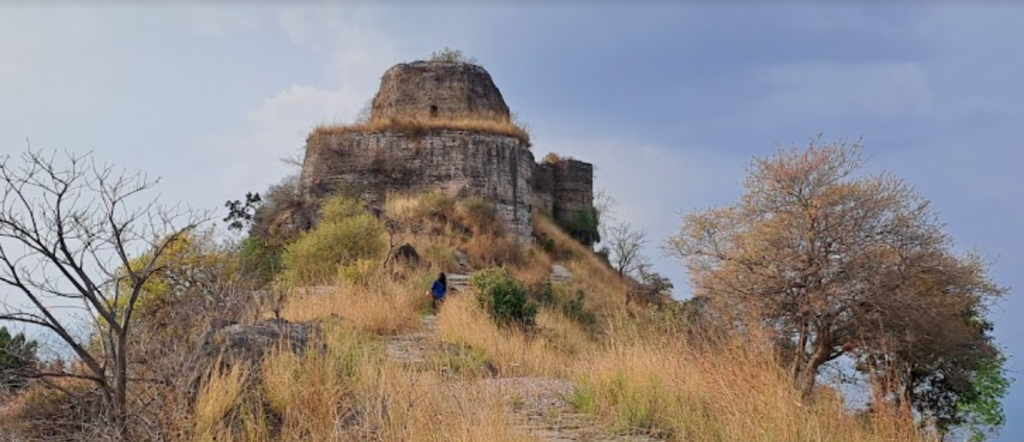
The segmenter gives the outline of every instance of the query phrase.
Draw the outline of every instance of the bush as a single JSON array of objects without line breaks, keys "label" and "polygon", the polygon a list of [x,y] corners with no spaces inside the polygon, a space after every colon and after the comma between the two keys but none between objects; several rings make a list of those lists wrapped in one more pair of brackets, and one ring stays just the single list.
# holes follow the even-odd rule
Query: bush
[{"label": "bush", "polygon": [[578,210],[573,219],[569,221],[565,227],[570,235],[578,241],[585,245],[589,245],[600,242],[599,227],[599,219],[598,212],[592,208]]},{"label": "bush", "polygon": [[549,281],[545,281],[534,294],[534,298],[538,300],[541,304],[549,308],[560,311],[565,317],[576,322],[589,331],[594,331],[598,323],[598,317],[593,311],[589,310],[585,307],[585,293],[578,289],[575,296],[570,296],[565,286],[556,286]]},{"label": "bush", "polygon": [[336,276],[339,266],[350,264],[361,259],[377,259],[385,252],[387,244],[384,238],[385,231],[382,225],[369,214],[355,208],[352,202],[339,198],[326,201],[321,209],[322,219],[317,227],[301,235],[298,240],[285,248],[282,258],[285,270],[284,276],[287,281],[296,284],[313,284],[325,282]]},{"label": "bush", "polygon": [[362,214],[366,213],[363,204],[353,199],[342,197],[333,197],[324,201],[320,208],[320,222],[338,222]]},{"label": "bush", "polygon": [[240,245],[238,255],[242,265],[243,272],[253,283],[254,287],[261,287],[272,281],[282,268],[282,256],[283,247],[269,242],[257,236],[249,236]]},{"label": "bush", "polygon": [[479,64],[479,61],[474,57],[466,55],[462,50],[446,47],[443,49],[432,53],[429,58],[429,61],[452,62],[459,62],[475,64]]},{"label": "bush", "polygon": [[525,284],[517,280],[504,268],[484,270],[476,273],[471,277],[470,282],[476,290],[479,303],[498,324],[525,327],[533,327],[539,306],[532,301],[528,300],[528,290]]}]

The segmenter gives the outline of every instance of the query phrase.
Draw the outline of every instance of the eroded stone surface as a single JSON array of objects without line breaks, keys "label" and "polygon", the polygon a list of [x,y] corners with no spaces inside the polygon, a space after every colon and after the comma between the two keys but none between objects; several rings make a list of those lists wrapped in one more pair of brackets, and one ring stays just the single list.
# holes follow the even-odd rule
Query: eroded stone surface
[{"label": "eroded stone surface", "polygon": [[[593,165],[569,158],[537,164],[529,146],[518,138],[481,131],[431,129],[407,130],[316,131],[308,138],[299,187],[302,201],[318,201],[343,186],[362,194],[371,203],[380,203],[388,192],[419,192],[436,189],[447,190],[461,196],[477,196],[494,204],[517,238],[524,242],[531,241],[533,211],[550,215],[564,224],[573,221],[580,211],[593,206]],[[372,121],[475,118],[507,120],[510,112],[500,92],[484,69],[472,64],[452,62],[417,62],[397,65],[385,73],[371,111]],[[281,218],[301,228],[307,228],[314,223],[315,207],[313,203],[298,216]]]},{"label": "eroded stone surface", "polygon": [[456,119],[468,117],[489,118],[508,121],[510,117],[509,109],[489,73],[478,65],[459,62],[419,61],[395,65],[384,73],[379,90],[372,101],[371,119],[424,119],[435,118]]},{"label": "eroded stone surface", "polygon": [[328,134],[314,135],[309,138],[300,185],[302,192],[312,198],[324,198],[342,186],[355,191],[372,204],[381,204],[389,192],[425,192],[431,190],[442,190],[461,197],[476,196],[493,204],[518,238],[527,240],[531,233],[531,177],[534,161],[530,151],[522,147],[518,139],[500,135],[447,130],[439,130],[418,136],[393,132]]}]

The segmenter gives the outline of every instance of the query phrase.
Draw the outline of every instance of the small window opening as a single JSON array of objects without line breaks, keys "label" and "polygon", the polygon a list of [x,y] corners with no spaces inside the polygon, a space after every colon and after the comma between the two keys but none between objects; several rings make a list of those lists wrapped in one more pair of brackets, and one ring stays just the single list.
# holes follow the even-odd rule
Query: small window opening
[{"label": "small window opening", "polygon": [[438,111],[438,107],[435,105],[431,105],[429,109],[430,117],[433,117],[431,118],[437,117]]}]

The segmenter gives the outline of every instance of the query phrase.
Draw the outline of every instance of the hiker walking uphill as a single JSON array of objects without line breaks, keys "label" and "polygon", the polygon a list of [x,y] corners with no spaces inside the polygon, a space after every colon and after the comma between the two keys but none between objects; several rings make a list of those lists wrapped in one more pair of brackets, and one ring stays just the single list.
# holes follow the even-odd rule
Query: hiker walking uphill
[{"label": "hiker walking uphill", "polygon": [[447,290],[447,283],[446,276],[442,271],[434,282],[428,294],[432,299],[431,307],[435,311],[438,309],[439,305],[443,303]]}]

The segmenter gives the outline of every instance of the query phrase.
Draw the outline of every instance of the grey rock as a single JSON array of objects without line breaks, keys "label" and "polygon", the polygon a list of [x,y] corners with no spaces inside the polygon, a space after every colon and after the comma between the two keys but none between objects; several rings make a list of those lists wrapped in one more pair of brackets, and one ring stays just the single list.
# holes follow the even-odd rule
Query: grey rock
[{"label": "grey rock", "polygon": [[251,325],[239,324],[232,324],[217,328],[213,328],[204,335],[202,350],[203,355],[211,359],[219,357],[223,360],[232,362],[243,361],[258,362],[268,351],[278,348],[283,345],[297,352],[305,348],[314,331],[314,326],[306,323],[292,323],[282,320],[270,320]]}]

